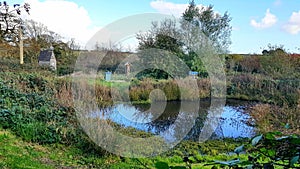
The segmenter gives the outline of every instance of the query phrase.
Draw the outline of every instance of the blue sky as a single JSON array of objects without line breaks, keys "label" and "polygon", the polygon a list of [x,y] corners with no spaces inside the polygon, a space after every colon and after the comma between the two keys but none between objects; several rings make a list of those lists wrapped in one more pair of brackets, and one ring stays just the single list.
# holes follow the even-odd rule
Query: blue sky
[{"label": "blue sky", "polygon": [[[231,37],[232,43],[229,50],[233,53],[259,53],[270,44],[275,45],[284,45],[289,52],[300,52],[297,48],[300,48],[300,0],[219,0],[195,0],[196,4],[206,6],[210,4],[214,5],[214,10],[222,14],[227,11],[232,18],[231,24],[233,28]],[[75,37],[79,42],[84,42],[90,38],[95,32],[106,25],[124,17],[139,14],[152,12],[175,15],[179,17],[190,0],[129,0],[125,1],[119,0],[113,0],[109,1],[105,0],[25,0],[32,5],[31,14],[31,18],[47,25],[50,29],[70,38]],[[13,0],[12,2],[22,3],[23,0]]]}]

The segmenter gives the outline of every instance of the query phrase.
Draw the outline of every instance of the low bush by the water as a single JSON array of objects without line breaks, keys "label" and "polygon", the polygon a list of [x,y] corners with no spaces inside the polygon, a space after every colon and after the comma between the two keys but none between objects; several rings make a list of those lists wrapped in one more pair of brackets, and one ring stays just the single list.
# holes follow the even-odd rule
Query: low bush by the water
[{"label": "low bush by the water", "polygon": [[[181,100],[193,100],[202,98],[206,98],[210,97],[210,83],[208,79],[201,79],[197,80],[191,79],[167,80],[160,80],[158,81],[150,79],[144,79],[144,80],[137,82],[133,83],[130,87],[130,97],[132,101],[144,101],[149,99],[149,96],[152,90],[158,89],[162,91],[168,101]],[[155,97],[158,98],[160,97]]]},{"label": "low bush by the water", "polygon": [[296,106],[300,97],[298,92],[300,85],[300,81],[296,79],[287,79],[275,80],[266,76],[255,74],[241,74],[237,75],[228,77],[227,92],[229,98],[233,98],[247,100],[255,100],[268,103],[276,104],[280,106],[287,104],[290,106]]},{"label": "low bush by the water", "polygon": [[287,106],[281,107],[275,105],[265,104],[258,104],[249,109],[250,113],[250,114],[253,119],[255,124],[259,130],[259,132],[264,133],[274,131],[280,131],[286,134],[300,134],[300,111],[299,107],[292,108]]}]

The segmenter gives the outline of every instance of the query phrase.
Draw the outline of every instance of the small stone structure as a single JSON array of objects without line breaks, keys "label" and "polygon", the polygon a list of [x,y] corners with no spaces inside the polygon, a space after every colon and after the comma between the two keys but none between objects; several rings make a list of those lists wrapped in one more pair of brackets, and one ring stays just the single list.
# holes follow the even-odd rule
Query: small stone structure
[{"label": "small stone structure", "polygon": [[56,70],[57,66],[56,64],[57,64],[55,56],[53,51],[53,47],[52,47],[49,49],[43,50],[41,51],[39,56],[38,59],[38,64],[41,66],[47,66],[51,68],[52,70]]}]

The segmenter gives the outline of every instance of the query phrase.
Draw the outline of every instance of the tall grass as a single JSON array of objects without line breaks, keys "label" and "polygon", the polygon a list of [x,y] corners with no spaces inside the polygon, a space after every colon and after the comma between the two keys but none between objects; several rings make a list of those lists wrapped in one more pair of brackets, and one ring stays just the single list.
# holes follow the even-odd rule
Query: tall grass
[{"label": "tall grass", "polygon": [[260,132],[265,133],[275,131],[280,131],[285,134],[300,134],[300,109],[296,108],[297,107],[292,108],[287,106],[280,107],[275,105],[267,104],[257,104],[250,109],[250,114],[252,117]]},{"label": "tall grass", "polygon": [[228,77],[227,92],[229,98],[232,98],[248,100],[255,100],[267,103],[277,104],[276,105],[282,106],[287,103],[289,106],[293,106],[297,105],[300,96],[297,92],[300,88],[300,80],[294,79],[289,79],[275,80],[269,77],[262,75],[256,74],[245,73],[234,76]]},{"label": "tall grass", "polygon": [[160,80],[158,81],[150,79],[145,79],[141,81],[134,83],[130,86],[130,96],[131,100],[136,101],[144,101],[149,99],[149,96],[152,90],[158,89],[162,91],[168,101],[185,100],[193,100],[201,98],[206,98],[210,97],[210,83],[208,79],[197,79],[199,80],[191,79],[182,79],[176,80],[172,79],[168,80]]}]

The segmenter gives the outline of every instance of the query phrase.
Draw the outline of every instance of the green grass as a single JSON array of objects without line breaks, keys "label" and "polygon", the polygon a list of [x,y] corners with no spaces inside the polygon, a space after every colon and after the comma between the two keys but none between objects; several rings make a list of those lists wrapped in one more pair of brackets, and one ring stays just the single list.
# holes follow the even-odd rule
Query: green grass
[{"label": "green grass", "polygon": [[[101,79],[94,79],[96,80],[96,84],[102,85],[108,87],[121,88],[128,87],[130,84],[130,82],[122,81],[112,81],[114,80],[110,81],[106,81]],[[92,79],[89,81],[92,82]]]},{"label": "green grass", "polygon": [[45,164],[45,163],[41,160],[46,159],[46,154],[45,150],[40,147],[40,146],[24,142],[22,140],[18,139],[13,135],[10,132],[1,130],[0,133],[0,168],[46,168],[44,169],[51,168],[55,168],[50,165]]},{"label": "green grass", "polygon": [[[165,154],[156,157],[136,159],[132,158],[121,158],[117,156],[109,154],[98,156],[92,153],[84,153],[82,150],[75,147],[58,144],[53,144],[41,145],[24,141],[7,130],[0,129],[0,168],[18,169],[20,168],[37,169],[41,168],[45,169],[60,168],[109,168],[116,169],[120,168],[124,169],[139,168],[158,168],[157,166],[165,164],[172,166],[186,166],[186,164],[183,160],[184,152],[182,147],[188,146],[190,143],[184,143],[177,149],[171,150]],[[237,157],[236,155],[232,156],[229,156],[224,153],[220,153],[219,155],[202,155],[193,148],[197,148],[199,143],[194,143],[193,146],[187,147],[190,149],[187,153],[191,154],[189,157],[192,168],[212,168],[204,165],[209,164],[214,160],[229,160]],[[207,144],[218,144],[221,142],[217,141],[218,142],[204,143]],[[237,143],[232,142],[227,144],[234,145]],[[245,159],[246,155],[240,157],[241,159]]]},{"label": "green grass", "polygon": [[109,163],[114,160],[110,160],[117,157],[108,157],[102,158],[95,155],[83,153],[80,149],[74,147],[70,147],[62,144],[40,145],[35,143],[31,143],[24,141],[10,132],[2,129],[0,129],[0,168],[17,169],[43,169],[66,168],[102,168],[105,164],[109,164]]}]

